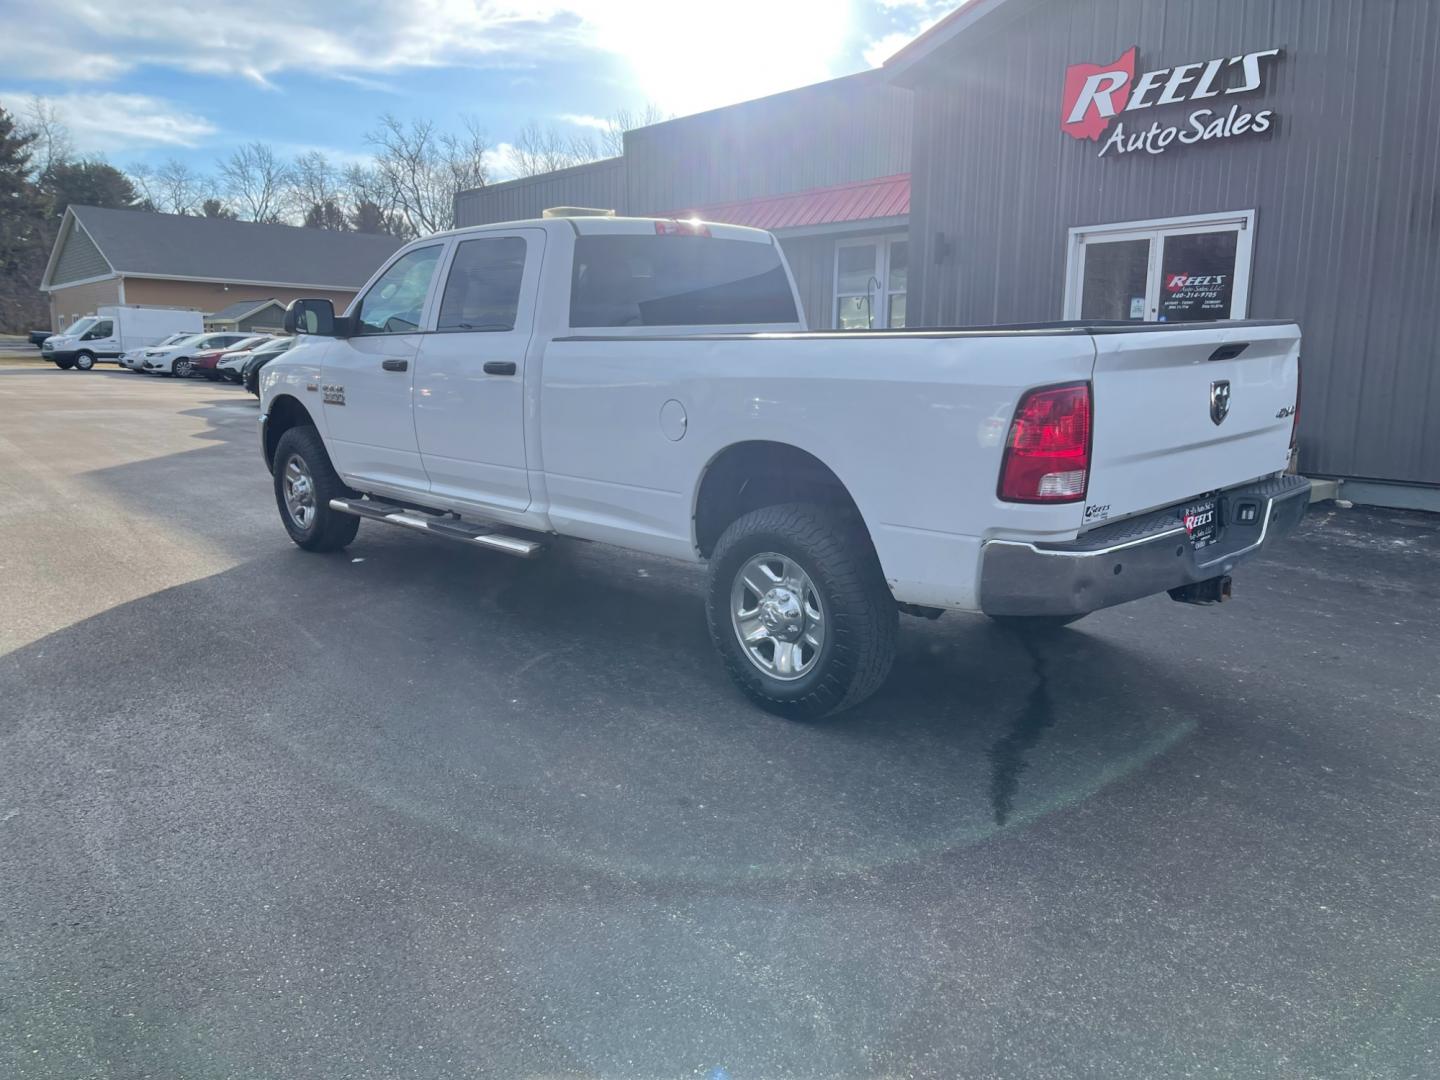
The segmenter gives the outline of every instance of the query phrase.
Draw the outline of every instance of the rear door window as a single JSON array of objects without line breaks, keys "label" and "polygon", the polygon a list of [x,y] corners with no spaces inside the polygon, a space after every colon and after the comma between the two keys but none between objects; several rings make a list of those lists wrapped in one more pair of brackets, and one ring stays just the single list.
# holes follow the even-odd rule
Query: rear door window
[{"label": "rear door window", "polygon": [[572,327],[689,326],[795,323],[798,319],[790,284],[777,249],[772,244],[701,236],[596,235],[577,237],[572,278],[570,321]]}]

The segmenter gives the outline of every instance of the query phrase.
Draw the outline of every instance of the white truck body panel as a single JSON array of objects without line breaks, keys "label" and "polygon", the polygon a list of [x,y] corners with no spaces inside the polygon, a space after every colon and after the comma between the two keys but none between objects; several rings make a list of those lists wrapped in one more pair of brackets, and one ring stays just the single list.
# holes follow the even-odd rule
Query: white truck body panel
[{"label": "white truck body panel", "polygon": [[[696,502],[708,467],[726,448],[752,441],[780,443],[809,453],[834,472],[860,511],[895,599],[917,605],[978,611],[984,546],[993,540],[1045,545],[1071,542],[1092,527],[1285,470],[1291,423],[1278,413],[1294,404],[1299,332],[1292,324],[1230,324],[1088,332],[1075,326],[986,331],[806,332],[803,324],[570,327],[570,294],[577,237],[595,234],[655,235],[655,222],[586,218],[486,226],[416,241],[379,270],[349,309],[352,318],[373,286],[409,251],[443,246],[416,331],[302,342],[261,372],[262,415],[283,398],[293,398],[311,416],[344,483],[360,491],[492,521],[690,560],[702,558],[695,527]],[[1087,498],[1053,505],[1002,501],[996,487],[1013,416],[1025,393],[1040,386],[1088,381],[1093,384],[1093,452]],[[471,238],[522,236],[530,243],[514,329],[501,333],[440,331],[435,319],[456,246]],[[1218,426],[1209,417],[1209,384],[1224,379],[1231,383],[1230,416]],[[773,237],[755,230],[714,224],[712,236],[774,245]],[[1235,359],[1210,359],[1218,346],[1243,341],[1247,348]],[[486,374],[490,360],[515,364],[515,375]]]},{"label": "white truck body panel", "polygon": [[[1190,323],[1191,328],[1096,336],[1094,431],[1091,484],[1086,502],[1089,525],[1174,504],[1178,491],[1195,495],[1248,482],[1272,473],[1287,459],[1292,427],[1291,408],[1296,401],[1300,340],[1294,327],[1282,325],[1227,328]],[[1211,390],[1223,396],[1223,415],[1217,424],[1211,414]],[[1245,347],[1237,356],[1212,359],[1227,345]]]}]

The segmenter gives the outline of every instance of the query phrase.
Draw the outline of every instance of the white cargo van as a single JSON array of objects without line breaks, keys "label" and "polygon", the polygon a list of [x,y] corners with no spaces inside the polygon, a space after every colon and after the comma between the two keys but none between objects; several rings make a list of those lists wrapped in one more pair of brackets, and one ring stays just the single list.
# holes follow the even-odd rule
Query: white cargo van
[{"label": "white cargo van", "polygon": [[89,370],[99,360],[118,361],[123,353],[156,344],[176,333],[194,334],[203,331],[203,314],[194,310],[125,306],[104,306],[98,308],[95,314],[81,318],[61,333],[48,337],[41,345],[41,355],[63,369]]}]

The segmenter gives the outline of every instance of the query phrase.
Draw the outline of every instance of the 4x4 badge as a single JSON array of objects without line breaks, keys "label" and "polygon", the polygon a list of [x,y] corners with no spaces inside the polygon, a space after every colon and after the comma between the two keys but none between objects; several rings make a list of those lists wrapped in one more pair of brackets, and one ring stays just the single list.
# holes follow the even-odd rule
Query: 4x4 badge
[{"label": "4x4 badge", "polygon": [[1230,380],[1218,380],[1211,383],[1210,394],[1210,416],[1214,424],[1218,426],[1226,419],[1229,410],[1231,390]]}]

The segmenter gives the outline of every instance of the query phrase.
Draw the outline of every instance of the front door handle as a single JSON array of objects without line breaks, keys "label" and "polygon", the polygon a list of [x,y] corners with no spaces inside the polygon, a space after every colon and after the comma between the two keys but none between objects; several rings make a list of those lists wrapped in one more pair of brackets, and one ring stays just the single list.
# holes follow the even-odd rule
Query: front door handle
[{"label": "front door handle", "polygon": [[387,371],[402,372],[408,370],[408,360],[402,359],[386,359],[382,361],[382,368]]},{"label": "front door handle", "polygon": [[487,374],[512,376],[516,374],[517,366],[515,362],[511,361],[486,361],[483,366],[483,371]]}]

